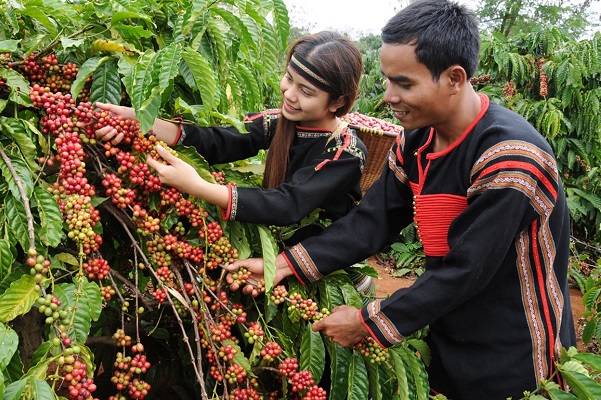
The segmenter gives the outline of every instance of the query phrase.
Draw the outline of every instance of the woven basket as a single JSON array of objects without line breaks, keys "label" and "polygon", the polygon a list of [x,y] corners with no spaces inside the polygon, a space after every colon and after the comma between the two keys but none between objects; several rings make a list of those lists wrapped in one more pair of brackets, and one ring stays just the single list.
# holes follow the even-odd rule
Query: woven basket
[{"label": "woven basket", "polygon": [[[357,135],[365,145],[368,151],[367,160],[360,183],[360,187],[363,195],[380,176],[387,160],[389,151],[392,145],[402,130],[402,127],[398,126],[398,132],[385,131],[353,124],[351,121],[348,126],[356,131]],[[372,116],[367,118],[374,119]]]}]

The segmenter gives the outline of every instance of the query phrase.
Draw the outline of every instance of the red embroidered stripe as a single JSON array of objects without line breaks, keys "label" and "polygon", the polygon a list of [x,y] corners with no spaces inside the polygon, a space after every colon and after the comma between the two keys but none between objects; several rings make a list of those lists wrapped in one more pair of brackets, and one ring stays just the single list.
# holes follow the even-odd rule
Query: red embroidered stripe
[{"label": "red embroidered stripe", "polygon": [[551,321],[550,308],[547,299],[547,294],[545,288],[545,284],[538,250],[537,239],[537,221],[532,222],[531,232],[532,254],[534,259],[536,270],[538,283],[544,316],[547,327],[549,338],[549,356],[551,361],[550,368],[552,371],[555,360],[554,349],[555,340],[553,327]]},{"label": "red embroidered stripe", "polygon": [[396,142],[397,146],[396,151],[396,156],[400,163],[403,164],[402,150],[404,146],[404,134],[402,133],[396,137]]},{"label": "red embroidered stripe", "polygon": [[346,148],[348,148],[350,144],[351,137],[348,133],[343,135],[344,139],[344,143],[337,151],[335,155],[332,159],[328,159],[324,160],[318,164],[315,168],[316,171],[318,171],[326,164],[331,161],[334,161],[338,159]]},{"label": "red embroidered stripe", "polygon": [[265,111],[255,114],[251,116],[246,115],[243,119],[243,122],[250,122],[255,120],[266,115],[269,115],[278,114],[282,111],[279,109],[270,109]]},{"label": "red embroidered stripe", "polygon": [[367,329],[370,334],[370,335],[374,340],[379,345],[383,348],[386,348],[387,346],[380,342],[375,334],[369,326],[368,326],[363,317],[360,310],[359,311],[360,319],[363,326]]},{"label": "red embroidered stripe", "polygon": [[478,180],[483,176],[493,173],[501,169],[520,169],[529,171],[535,175],[544,185],[551,194],[555,201],[557,197],[557,191],[547,177],[543,173],[540,169],[529,163],[522,162],[516,161],[506,161],[497,163],[488,167],[479,175]]},{"label": "red embroidered stripe", "polygon": [[227,221],[230,217],[232,208],[232,187],[233,186],[229,185],[227,186],[228,192],[228,200],[227,209],[222,209],[221,211],[222,219]]},{"label": "red embroidered stripe", "polygon": [[288,265],[288,266],[295,276],[300,283],[304,286],[306,286],[306,284],[303,278],[303,277],[300,276],[284,252],[281,253],[281,254],[285,260]]},{"label": "red embroidered stripe", "polygon": [[424,253],[428,256],[444,256],[449,252],[450,248],[448,242],[448,233],[450,225],[457,216],[467,208],[467,199],[461,196],[445,194],[436,194],[432,195],[418,195],[414,196],[414,220],[416,224],[418,235],[423,245]]},{"label": "red embroidered stripe", "polygon": [[177,145],[180,139],[183,127],[183,123],[182,125],[183,119],[181,118],[174,118],[174,120],[178,120],[179,121],[178,128],[176,135],[175,140],[171,146],[173,146]]}]

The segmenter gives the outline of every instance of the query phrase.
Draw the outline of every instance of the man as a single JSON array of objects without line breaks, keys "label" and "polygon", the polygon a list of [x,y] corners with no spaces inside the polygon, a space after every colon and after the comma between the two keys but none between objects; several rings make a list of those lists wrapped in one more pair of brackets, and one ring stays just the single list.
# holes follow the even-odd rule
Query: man
[{"label": "man", "polygon": [[[434,355],[428,370],[431,389],[453,399],[517,399],[553,374],[560,348],[576,343],[568,292],[569,216],[557,166],[550,146],[526,120],[475,92],[469,81],[476,71],[480,46],[477,20],[465,7],[446,0],[422,0],[409,5],[392,18],[382,30],[381,66],[387,82],[384,98],[405,130],[390,150],[388,162],[381,177],[368,192],[359,207],[318,235],[291,248],[276,257],[276,283],[293,273],[302,283],[317,281],[325,275],[375,254],[394,241],[403,227],[415,222],[426,254],[426,270],[410,288],[397,290],[389,299],[375,301],[359,310],[346,305],[312,326],[342,345],[351,346],[369,334],[386,348],[400,342],[406,336],[429,325],[428,342]],[[259,279],[263,272],[261,259],[238,260],[230,269],[246,266]]]}]

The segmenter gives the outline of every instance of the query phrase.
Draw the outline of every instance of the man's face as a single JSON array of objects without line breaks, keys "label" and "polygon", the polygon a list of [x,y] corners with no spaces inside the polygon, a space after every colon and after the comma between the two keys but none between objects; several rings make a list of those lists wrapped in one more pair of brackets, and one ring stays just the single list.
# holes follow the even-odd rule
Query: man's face
[{"label": "man's face", "polygon": [[415,53],[415,46],[402,44],[383,44],[380,50],[382,72],[386,78],[386,88],[383,100],[388,103],[395,116],[399,120],[399,124],[408,130],[437,125],[445,122],[448,117],[448,108],[449,94],[445,92],[439,81],[435,81],[427,67],[417,61]]}]

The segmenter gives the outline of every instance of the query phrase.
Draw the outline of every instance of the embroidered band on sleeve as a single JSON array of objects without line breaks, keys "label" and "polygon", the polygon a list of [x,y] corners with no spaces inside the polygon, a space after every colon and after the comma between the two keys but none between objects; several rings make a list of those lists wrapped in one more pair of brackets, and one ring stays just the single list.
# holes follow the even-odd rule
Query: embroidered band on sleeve
[{"label": "embroidered band on sleeve", "polygon": [[182,144],[184,139],[185,139],[186,135],[185,131],[183,129],[183,119],[178,117],[177,118],[173,118],[173,121],[177,121],[178,123],[177,131],[175,139],[171,146],[176,146],[174,145]]},{"label": "embroidered band on sleeve", "polygon": [[297,264],[300,271],[306,278],[310,282],[320,281],[323,277],[322,275],[308,253],[302,245],[303,244],[298,244],[289,249],[290,256],[291,255],[295,263]]},{"label": "embroidered band on sleeve", "polygon": [[405,337],[399,333],[392,321],[381,312],[380,305],[382,300],[377,300],[370,303],[361,310],[363,311],[360,315],[363,322],[366,327],[377,342],[384,347],[390,347],[402,341]]}]

